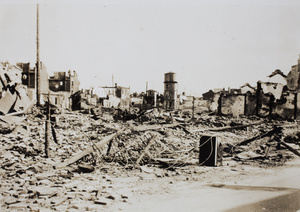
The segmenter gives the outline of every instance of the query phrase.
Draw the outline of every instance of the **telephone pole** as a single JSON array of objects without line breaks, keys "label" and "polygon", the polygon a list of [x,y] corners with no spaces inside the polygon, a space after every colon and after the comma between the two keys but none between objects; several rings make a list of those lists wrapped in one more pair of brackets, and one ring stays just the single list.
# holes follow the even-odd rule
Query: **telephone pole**
[{"label": "telephone pole", "polygon": [[39,4],[37,4],[37,28],[36,41],[37,53],[36,57],[37,55],[36,61],[37,59],[36,64],[36,98],[37,100],[36,105],[39,106],[40,106],[40,67],[39,50]]}]

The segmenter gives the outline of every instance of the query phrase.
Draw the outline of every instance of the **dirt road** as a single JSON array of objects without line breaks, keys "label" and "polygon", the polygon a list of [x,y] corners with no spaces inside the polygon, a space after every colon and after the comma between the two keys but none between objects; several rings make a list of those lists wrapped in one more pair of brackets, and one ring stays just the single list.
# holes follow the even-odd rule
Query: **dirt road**
[{"label": "dirt road", "polygon": [[[211,169],[209,171],[196,176],[191,180],[184,180],[182,181],[178,178],[168,182],[165,179],[149,181],[141,185],[139,181],[135,184],[141,186],[150,186],[145,190],[149,193],[138,195],[134,195],[128,204],[118,205],[108,209],[112,211],[118,210],[125,211],[220,211],[296,211],[300,209],[300,159],[288,163],[283,167],[279,167],[266,170],[259,168],[249,167],[239,168],[235,172],[231,167],[209,168],[199,167],[194,169],[199,170]],[[158,187],[165,191],[165,193],[159,193]]]}]

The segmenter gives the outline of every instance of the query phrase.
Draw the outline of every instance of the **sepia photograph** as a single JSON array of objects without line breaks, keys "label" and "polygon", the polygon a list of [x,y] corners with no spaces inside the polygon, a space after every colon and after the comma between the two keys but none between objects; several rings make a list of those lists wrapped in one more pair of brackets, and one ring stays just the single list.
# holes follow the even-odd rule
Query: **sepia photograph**
[{"label": "sepia photograph", "polygon": [[54,0],[0,0],[0,212],[21,211],[43,212],[48,211],[72,212],[76,211],[181,212],[300,212],[300,1],[294,0]]}]

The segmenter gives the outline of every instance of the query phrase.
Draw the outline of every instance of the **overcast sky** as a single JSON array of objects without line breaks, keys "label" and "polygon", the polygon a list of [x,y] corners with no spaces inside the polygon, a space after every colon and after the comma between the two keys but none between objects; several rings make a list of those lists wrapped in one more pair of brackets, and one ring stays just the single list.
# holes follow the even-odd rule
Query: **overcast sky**
[{"label": "overcast sky", "polygon": [[[163,91],[164,72],[177,72],[178,89],[180,93],[184,91],[188,94],[199,96],[210,89],[228,87],[237,88],[248,82],[254,85],[259,80],[263,79],[276,69],[281,69],[286,75],[290,70],[291,66],[297,63],[300,52],[300,1],[276,0],[265,1],[261,0],[240,1],[226,0],[215,1],[211,0],[204,1],[196,0],[153,0],[149,1],[137,0],[115,0],[103,1],[45,1],[39,1],[40,7],[40,60],[44,62],[49,74],[59,71],[77,70],[81,83],[81,87],[86,88],[97,85],[104,86],[112,86],[112,74],[115,82],[122,86],[130,87],[132,91],[145,91],[147,80],[149,89]],[[36,1],[29,1],[25,4],[20,1],[8,1],[0,0],[0,61],[19,62],[36,62]]]}]

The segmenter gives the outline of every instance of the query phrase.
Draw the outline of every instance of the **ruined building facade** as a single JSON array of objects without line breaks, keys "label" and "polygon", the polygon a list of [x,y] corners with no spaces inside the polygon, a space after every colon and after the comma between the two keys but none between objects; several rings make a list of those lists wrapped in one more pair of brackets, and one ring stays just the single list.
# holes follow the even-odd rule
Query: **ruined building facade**
[{"label": "ruined building facade", "polygon": [[72,94],[77,92],[78,90],[79,92],[79,87],[80,83],[78,79],[78,75],[77,75],[76,71],[73,71],[73,76],[70,71],[66,72],[54,72],[54,76],[51,76],[49,79],[49,88],[50,90],[55,92],[64,91],[69,92]]},{"label": "ruined building facade", "polygon": [[287,119],[300,119],[300,56],[297,64],[292,66],[290,72],[286,75],[278,69],[272,72],[266,79],[258,81],[256,87],[251,87],[248,83],[241,87],[241,92],[233,93],[228,91],[216,92],[210,91],[202,95],[204,100],[208,101],[210,109],[215,111],[215,107],[211,107],[211,105],[217,105],[218,114],[235,116],[244,115],[255,115],[264,117],[268,116],[275,117],[279,117]]},{"label": "ruined building facade", "polygon": [[177,100],[177,88],[176,73],[170,72],[166,73],[165,72],[164,85],[164,108],[167,110],[176,110]]},{"label": "ruined building facade", "polygon": [[[22,84],[27,86],[28,90],[28,94],[30,98],[31,99],[36,98],[36,64],[24,63],[17,63],[17,65],[22,71]],[[49,76],[46,67],[43,62],[40,61],[40,86],[41,98],[45,98],[43,97],[48,94],[49,90],[49,82],[48,80]]]},{"label": "ruined building facade", "polygon": [[71,97],[72,99],[72,109],[75,110],[81,110],[81,109],[85,110],[90,108],[94,106],[100,106],[106,108],[120,108],[129,109],[130,105],[131,105],[130,92],[130,87],[126,87],[118,86],[116,82],[114,87],[102,86],[98,86],[94,87],[90,90],[82,90],[73,94]]},{"label": "ruined building facade", "polygon": [[156,91],[152,89],[149,90],[148,91],[147,89],[146,94],[144,98],[147,105],[150,105],[150,108],[158,106],[157,105],[157,91]]},{"label": "ruined building facade", "polygon": [[67,72],[54,72],[54,76],[50,76],[49,80],[50,98],[50,102],[55,105],[59,107],[66,108],[71,108],[72,103],[71,99],[71,95],[79,91],[79,87],[80,83],[78,79],[78,75],[77,75],[76,71],[73,71],[73,76],[70,71]]},{"label": "ruined building facade", "polygon": [[287,76],[287,86],[289,90],[296,92],[300,92],[300,54],[299,56],[297,65],[292,66],[290,71]]}]

